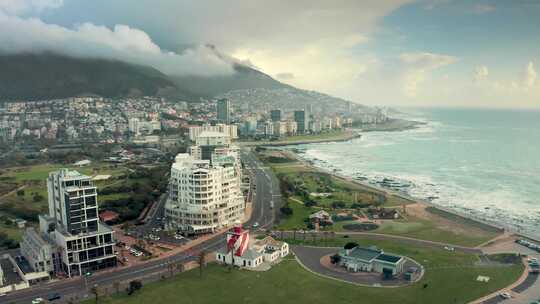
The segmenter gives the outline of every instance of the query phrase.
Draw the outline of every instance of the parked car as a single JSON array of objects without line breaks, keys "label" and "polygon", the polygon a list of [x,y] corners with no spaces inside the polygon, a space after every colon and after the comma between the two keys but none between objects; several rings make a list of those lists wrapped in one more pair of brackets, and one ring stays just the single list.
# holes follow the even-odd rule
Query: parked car
[{"label": "parked car", "polygon": [[39,304],[44,302],[44,299],[40,297],[36,298],[32,300],[32,304]]},{"label": "parked car", "polygon": [[255,228],[259,227],[259,223],[257,222],[256,222],[251,226],[254,228]]},{"label": "parked car", "polygon": [[61,297],[59,293],[51,293],[53,294],[49,294],[47,298],[48,301],[55,301],[61,299]]},{"label": "parked car", "polygon": [[500,292],[499,295],[501,297],[504,299],[508,299],[512,298],[510,294],[511,293],[505,292]]}]

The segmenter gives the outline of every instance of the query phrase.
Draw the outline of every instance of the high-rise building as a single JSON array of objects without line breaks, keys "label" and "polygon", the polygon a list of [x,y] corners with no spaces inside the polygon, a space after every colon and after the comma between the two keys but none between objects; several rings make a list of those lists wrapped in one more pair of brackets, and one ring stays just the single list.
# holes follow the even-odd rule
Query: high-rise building
[{"label": "high-rise building", "polygon": [[275,110],[271,110],[270,114],[272,122],[277,122],[282,120],[282,110],[280,109],[273,109]]},{"label": "high-rise building", "polygon": [[222,228],[231,226],[243,219],[245,206],[244,199],[240,189],[241,179],[235,157],[227,154],[221,155],[214,155],[211,160],[199,160],[188,154],[178,154],[171,168],[171,173],[168,198],[165,207],[167,222],[167,229],[179,231],[186,234],[210,233]]},{"label": "high-rise building", "polygon": [[230,137],[224,133],[216,132],[205,131],[200,134],[196,139],[196,145],[190,147],[190,154],[195,156],[198,159],[207,160],[211,160],[213,154],[216,148],[229,147],[231,143]]},{"label": "high-rise building", "polygon": [[129,131],[133,133],[135,135],[139,135],[140,129],[139,131],[140,126],[140,122],[138,118],[130,118],[128,121],[128,125]]},{"label": "high-rise building", "polygon": [[68,276],[80,275],[95,270],[116,266],[116,256],[113,249],[115,243],[114,232],[111,228],[100,222],[98,218],[97,190],[90,177],[68,169],[62,169],[51,173],[47,179],[49,215],[39,215],[40,229],[40,234],[35,234],[28,230],[29,235],[24,238],[28,246],[22,249],[22,254],[30,260],[32,255],[36,256],[38,249],[35,245],[43,242],[53,245],[51,261],[56,265],[54,271],[64,273]]},{"label": "high-rise building", "polygon": [[294,112],[294,119],[297,124],[297,132],[300,133],[304,133],[308,130],[309,122],[307,115],[305,110],[297,110],[295,111]]},{"label": "high-rise building", "polygon": [[208,124],[200,126],[189,126],[189,136],[190,140],[194,142],[198,136],[202,133],[207,131],[224,133],[228,135],[232,140],[238,138],[238,129],[237,125],[217,124],[213,126]]},{"label": "high-rise building", "polygon": [[226,124],[230,123],[230,102],[229,100],[224,98],[225,99],[219,99],[217,102],[217,119],[218,121]]}]

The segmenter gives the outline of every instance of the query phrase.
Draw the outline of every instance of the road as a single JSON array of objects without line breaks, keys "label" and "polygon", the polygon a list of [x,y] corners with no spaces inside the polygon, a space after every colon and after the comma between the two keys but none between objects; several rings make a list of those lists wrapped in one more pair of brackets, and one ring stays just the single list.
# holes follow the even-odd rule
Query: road
[{"label": "road", "polygon": [[[272,224],[275,220],[277,211],[281,205],[281,196],[279,188],[279,182],[277,178],[268,167],[266,167],[248,150],[245,149],[241,151],[241,157],[245,167],[250,171],[255,185],[253,204],[253,210],[251,218],[247,224],[251,226],[255,223],[259,224],[261,229],[265,228],[270,229]],[[270,202],[274,201],[274,208],[272,208]]]},{"label": "road", "polygon": [[[244,150],[241,154],[242,161],[245,163],[245,167],[250,171],[256,186],[256,191],[253,198],[253,210],[251,219],[246,223],[252,226],[255,222],[259,223],[261,228],[270,228],[275,217],[275,209],[270,208],[270,201],[274,200],[276,208],[280,205],[279,189],[277,189],[278,184],[269,168],[264,168],[251,152]],[[184,252],[167,258],[152,260],[146,263],[124,268],[117,268],[112,271],[97,272],[92,276],[88,278],[87,285],[89,287],[96,285],[101,286],[112,286],[113,282],[128,281],[135,278],[154,274],[167,270],[167,265],[196,260],[197,257]],[[75,296],[81,298],[87,293],[84,289],[84,280],[80,278],[73,278],[31,287],[28,289],[12,292],[1,298],[1,303],[30,303],[32,299],[39,297],[46,298],[48,294],[55,292],[59,293],[64,299]],[[207,251],[213,251],[224,245],[225,235],[219,235],[211,239],[192,248],[191,252],[204,250]],[[156,214],[152,216],[152,221],[156,218],[160,211],[156,211]],[[161,199],[158,203],[162,203]]]}]

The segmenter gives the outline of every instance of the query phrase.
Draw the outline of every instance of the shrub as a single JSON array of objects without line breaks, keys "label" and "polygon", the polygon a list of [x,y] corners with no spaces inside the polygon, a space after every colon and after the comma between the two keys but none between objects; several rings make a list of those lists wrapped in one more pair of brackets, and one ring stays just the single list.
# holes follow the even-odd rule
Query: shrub
[{"label": "shrub", "polygon": [[134,293],[136,291],[142,288],[142,282],[137,280],[134,280],[129,282],[128,291],[128,295],[130,295]]},{"label": "shrub", "polygon": [[341,257],[340,255],[336,253],[337,254],[335,254],[331,256],[330,257],[330,262],[333,264],[337,264],[341,261]]},{"label": "shrub", "polygon": [[293,214],[293,209],[291,208],[287,205],[285,206],[284,206],[280,208],[280,212],[285,215],[289,216]]},{"label": "shrub", "polygon": [[344,249],[352,249],[358,246],[358,243],[354,242],[349,242],[344,245]]},{"label": "shrub", "polygon": [[346,207],[346,203],[342,201],[336,201],[331,204],[332,208],[337,209],[341,209]]}]

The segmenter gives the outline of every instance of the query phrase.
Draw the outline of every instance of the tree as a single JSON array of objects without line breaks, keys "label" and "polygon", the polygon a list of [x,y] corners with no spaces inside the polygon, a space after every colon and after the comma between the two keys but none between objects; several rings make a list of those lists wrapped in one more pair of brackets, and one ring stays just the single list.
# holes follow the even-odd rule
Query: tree
[{"label": "tree", "polygon": [[33,197],[33,201],[35,202],[39,202],[43,200],[44,198],[43,196],[39,194],[35,194]]},{"label": "tree", "polygon": [[344,249],[348,250],[351,249],[352,249],[358,246],[358,243],[354,242],[349,242],[344,245]]},{"label": "tree", "polygon": [[99,295],[99,291],[97,285],[94,285],[90,290],[90,292],[94,295],[95,299],[95,303],[97,304],[98,303]]},{"label": "tree", "polygon": [[317,201],[314,200],[310,198],[306,200],[304,204],[306,207],[310,207],[317,206]]},{"label": "tree", "polygon": [[289,216],[293,214],[293,209],[291,208],[287,205],[282,207],[281,206],[280,211],[281,213],[287,216]]},{"label": "tree", "polygon": [[136,291],[142,288],[142,282],[138,280],[134,280],[129,282],[128,291],[128,295],[130,295],[134,293]]},{"label": "tree", "polygon": [[333,264],[337,264],[341,261],[341,257],[340,255],[336,253],[337,254],[335,254],[331,256],[330,257],[330,262]]},{"label": "tree", "polygon": [[198,258],[199,263],[200,275],[202,278],[203,268],[206,263],[206,254],[205,250],[201,250],[201,251]]},{"label": "tree", "polygon": [[120,282],[116,281],[114,282],[113,283],[113,287],[117,295],[119,293],[120,287]]},{"label": "tree", "polygon": [[22,190],[19,190],[16,192],[17,196],[24,196],[25,194],[25,190],[21,189]]}]

